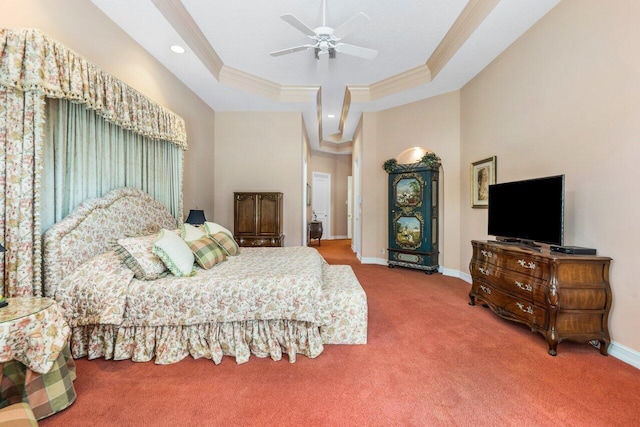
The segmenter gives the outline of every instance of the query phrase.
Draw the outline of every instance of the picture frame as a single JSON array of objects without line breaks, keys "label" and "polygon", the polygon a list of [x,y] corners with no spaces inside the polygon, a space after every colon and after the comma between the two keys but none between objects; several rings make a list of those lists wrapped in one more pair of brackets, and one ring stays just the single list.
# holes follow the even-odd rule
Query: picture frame
[{"label": "picture frame", "polygon": [[306,204],[307,206],[311,206],[311,187],[309,183],[307,183],[306,200]]},{"label": "picture frame", "polygon": [[471,202],[472,208],[488,208],[489,199],[488,195],[489,185],[496,184],[496,166],[497,160],[495,156],[471,163]]}]

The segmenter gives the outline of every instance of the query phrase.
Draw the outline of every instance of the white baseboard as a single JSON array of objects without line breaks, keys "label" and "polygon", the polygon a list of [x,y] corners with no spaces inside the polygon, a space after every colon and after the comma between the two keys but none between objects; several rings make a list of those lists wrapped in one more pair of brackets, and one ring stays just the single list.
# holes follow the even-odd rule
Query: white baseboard
[{"label": "white baseboard", "polygon": [[620,344],[612,341],[608,349],[608,353],[612,356],[640,370],[640,352],[638,352]]},{"label": "white baseboard", "polygon": [[364,257],[363,257],[360,260],[362,264],[366,264],[387,265],[387,259],[385,258]]}]

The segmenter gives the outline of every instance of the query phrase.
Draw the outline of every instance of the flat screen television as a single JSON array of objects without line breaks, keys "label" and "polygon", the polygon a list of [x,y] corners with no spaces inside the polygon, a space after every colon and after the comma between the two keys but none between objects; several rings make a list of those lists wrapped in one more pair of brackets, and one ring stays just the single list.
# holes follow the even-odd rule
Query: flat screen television
[{"label": "flat screen television", "polygon": [[553,176],[489,185],[488,218],[488,234],[494,236],[499,240],[516,241],[531,244],[535,242],[559,245],[563,245],[564,223],[564,175]]}]

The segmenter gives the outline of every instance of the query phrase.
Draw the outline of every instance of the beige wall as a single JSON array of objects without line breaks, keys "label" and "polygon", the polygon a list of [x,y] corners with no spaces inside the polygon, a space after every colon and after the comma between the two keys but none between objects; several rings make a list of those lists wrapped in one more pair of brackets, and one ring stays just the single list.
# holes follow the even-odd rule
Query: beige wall
[{"label": "beige wall", "polygon": [[213,186],[215,205],[213,219],[233,231],[233,193],[239,191],[275,191],[283,193],[285,246],[302,245],[303,189],[302,184],[304,180],[302,175],[303,163],[304,132],[300,113],[225,112],[217,112],[215,118],[215,142],[214,152],[215,192]]},{"label": "beige wall", "polygon": [[208,211],[213,211],[213,194],[208,190],[213,182],[212,157],[214,113],[208,106],[90,2],[86,0],[0,0],[0,27],[5,28],[19,27],[38,28],[150,98],[184,118],[188,135],[189,151],[185,152],[183,189],[185,210],[197,206]]},{"label": "beige wall", "polygon": [[[457,271],[460,264],[460,252],[459,248],[460,236],[460,121],[459,114],[461,104],[458,91],[376,113],[366,113],[363,120],[364,128],[362,147],[364,161],[363,166],[363,217],[363,258],[375,258],[386,261],[386,254],[381,252],[388,247],[388,175],[382,168],[384,161],[394,158],[407,149],[418,146],[430,149],[442,158],[440,205],[440,263],[443,267]],[[375,129],[367,128],[367,122],[374,122]]]},{"label": "beige wall", "polygon": [[335,154],[316,151],[312,151],[310,159],[310,175],[314,172],[321,172],[331,174],[331,229],[328,234],[330,237],[346,238],[347,234],[347,196],[348,190],[347,177],[351,175],[351,170],[352,156],[343,154]]},{"label": "beige wall", "polygon": [[609,326],[613,341],[640,352],[640,293],[636,276],[637,244],[640,239],[640,203],[634,187],[640,180],[640,143],[640,56],[637,49],[640,44],[640,4],[634,0],[607,2],[600,0],[564,0],[465,87],[461,90],[462,173],[462,225],[460,270],[466,271],[471,254],[470,239],[486,239],[487,210],[470,209],[469,163],[496,154],[498,182],[502,182],[565,173],[566,185],[565,244],[597,248],[598,254],[613,257],[610,274],[613,297]]}]

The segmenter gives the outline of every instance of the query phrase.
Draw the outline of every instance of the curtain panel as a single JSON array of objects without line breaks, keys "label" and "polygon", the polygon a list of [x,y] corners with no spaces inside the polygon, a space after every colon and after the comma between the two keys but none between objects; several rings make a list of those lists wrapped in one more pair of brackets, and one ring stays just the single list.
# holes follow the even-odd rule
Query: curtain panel
[{"label": "curtain panel", "polygon": [[73,103],[67,100],[48,98],[46,102],[46,122],[44,128],[43,166],[41,200],[41,206],[46,208],[41,211],[42,234],[52,225],[65,217],[82,202],[89,198],[101,197],[108,191],[122,187],[131,187],[143,190],[166,206],[169,211],[177,220],[182,221],[181,186],[183,151],[175,145],[143,136],[110,123],[82,104]]},{"label": "curtain panel", "polygon": [[[0,29],[0,208],[5,212],[0,218],[0,232],[4,232],[5,253],[0,254],[0,274],[2,295],[11,297],[33,295],[42,296],[40,199],[42,174],[45,113],[45,98],[59,98],[82,104],[110,123],[145,137],[144,152],[155,157],[162,144],[173,145],[180,150],[187,150],[186,128],[183,119],[149,99],[64,46],[35,29]],[[156,158],[147,158],[139,168],[153,167],[150,163],[164,164],[165,169],[180,173],[180,177],[164,177],[170,182],[171,199],[177,195],[180,217],[182,213],[182,155],[165,157],[160,156]],[[165,205],[172,209],[175,199]]]}]

